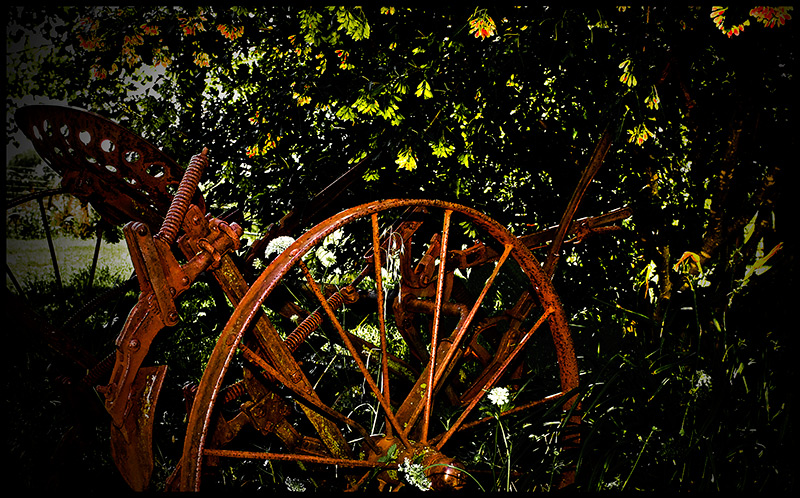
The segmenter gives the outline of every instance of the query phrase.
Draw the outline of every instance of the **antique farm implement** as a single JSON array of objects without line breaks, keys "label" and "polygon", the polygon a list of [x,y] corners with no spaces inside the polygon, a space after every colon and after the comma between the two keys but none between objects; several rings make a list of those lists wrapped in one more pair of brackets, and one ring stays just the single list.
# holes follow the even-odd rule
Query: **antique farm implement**
[{"label": "antique farm implement", "polygon": [[[116,124],[94,114],[66,107],[32,106],[18,110],[16,119],[41,156],[62,176],[62,189],[91,204],[108,222],[122,225],[138,285],[138,299],[118,336],[115,351],[104,361],[86,355],[52,326],[46,332],[88,371],[85,381],[101,394],[111,421],[112,455],[127,483],[135,490],[148,489],[154,467],[152,441],[158,400],[169,366],[148,364],[148,352],[161,331],[180,322],[180,297],[204,274],[211,275],[234,309],[208,358],[199,384],[185,389],[188,417],[182,456],[166,486],[170,489],[195,490],[225,482],[225,475],[248,472],[247,467],[287,461],[314,484],[349,489],[396,489],[404,484],[396,469],[407,461],[420,463],[435,489],[457,489],[466,485],[471,471],[466,452],[476,429],[488,424],[476,407],[490,389],[512,385],[518,398],[506,415],[523,413],[538,406],[557,406],[567,422],[559,444],[574,447],[578,442],[579,411],[575,401],[580,376],[566,317],[551,281],[562,243],[570,236],[579,240],[593,233],[619,229],[612,224],[631,215],[627,207],[596,217],[573,220],[578,204],[611,142],[601,140],[559,225],[518,238],[481,211],[440,200],[390,199],[351,207],[306,229],[309,221],[291,213],[254,244],[243,244],[242,229],[235,221],[208,213],[198,183],[210,157],[205,149],[184,169],[154,146]],[[361,174],[358,164],[313,200],[311,216]],[[550,247],[543,265],[534,257],[530,247]],[[276,252],[272,243],[298,237]],[[265,270],[255,272],[257,259]]]}]

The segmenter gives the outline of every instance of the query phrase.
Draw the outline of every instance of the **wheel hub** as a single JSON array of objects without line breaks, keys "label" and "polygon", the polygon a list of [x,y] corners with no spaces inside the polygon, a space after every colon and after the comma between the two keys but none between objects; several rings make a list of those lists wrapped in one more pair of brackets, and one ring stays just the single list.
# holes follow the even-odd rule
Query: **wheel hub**
[{"label": "wheel hub", "polygon": [[[432,489],[439,491],[455,491],[463,489],[466,483],[466,477],[463,464],[427,445],[412,441],[412,446],[404,449],[399,438],[391,436],[374,437],[375,449],[365,448],[369,453],[367,460],[377,463],[382,462],[397,462],[401,468],[405,461],[421,465],[425,476],[430,482]],[[378,474],[379,487],[382,491],[386,486],[395,489],[402,484],[406,485],[410,482],[402,473],[394,470],[384,470]]]}]

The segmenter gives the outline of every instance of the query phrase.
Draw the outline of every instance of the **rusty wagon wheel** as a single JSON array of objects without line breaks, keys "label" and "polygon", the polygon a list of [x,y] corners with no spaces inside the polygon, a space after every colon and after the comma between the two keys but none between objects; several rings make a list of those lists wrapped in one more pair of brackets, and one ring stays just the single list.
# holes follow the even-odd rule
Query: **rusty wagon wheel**
[{"label": "rusty wagon wheel", "polygon": [[[51,276],[56,289],[48,288],[46,293],[41,289],[35,291],[39,299],[32,299],[12,269],[12,265],[6,260],[6,273],[7,277],[6,298],[10,307],[17,312],[12,314],[12,323],[22,323],[32,336],[45,339],[54,350],[64,357],[70,359],[80,369],[91,369],[99,363],[94,355],[68,335],[85,320],[122,296],[134,288],[135,280],[125,279],[109,290],[99,293],[99,289],[94,286],[95,276],[100,260],[100,252],[102,241],[102,226],[98,225],[94,248],[85,289],[78,289],[92,297],[87,301],[75,300],[73,296],[66,295],[60,268],[59,250],[52,234],[51,219],[48,215],[45,201],[54,197],[70,195],[61,188],[55,188],[36,192],[19,197],[7,203],[7,212],[18,206],[24,206],[34,201],[38,203],[40,218],[45,233],[49,257],[50,273],[45,267],[33,277],[34,287],[40,287],[42,281],[46,284]],[[56,323],[50,324],[44,322],[37,308],[42,307],[50,309],[46,314],[54,314],[62,318]],[[21,260],[14,263],[18,270],[31,261],[24,251],[18,250]],[[25,251],[32,252],[28,241],[21,241]],[[67,309],[73,310],[66,314]]]},{"label": "rusty wagon wheel", "polygon": [[578,381],[578,369],[565,314],[548,278],[530,251],[504,227],[474,209],[442,201],[422,200],[385,200],[348,209],[309,230],[276,257],[251,286],[226,325],[207,364],[192,405],[180,468],[176,471],[182,490],[302,478],[314,485],[334,489],[396,489],[404,484],[397,465],[418,461],[435,489],[459,489],[467,484],[476,431],[489,425],[476,408],[491,388],[511,385],[516,413],[547,404],[571,408]]}]

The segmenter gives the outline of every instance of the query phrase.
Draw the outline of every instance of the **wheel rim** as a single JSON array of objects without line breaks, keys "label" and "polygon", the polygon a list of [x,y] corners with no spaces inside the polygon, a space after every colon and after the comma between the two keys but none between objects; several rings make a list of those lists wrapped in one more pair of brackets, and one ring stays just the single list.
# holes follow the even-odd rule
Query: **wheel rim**
[{"label": "wheel rim", "polygon": [[[558,400],[567,409],[574,404],[570,393],[578,384],[577,365],[564,312],[551,284],[530,251],[502,226],[476,210],[443,201],[420,200],[389,200],[365,204],[345,211],[312,228],[274,259],[238,304],[209,359],[192,406],[181,465],[181,488],[198,490],[205,470],[222,460],[292,460],[306,466],[334,466],[334,484],[348,489],[370,485],[397,487],[400,483],[390,471],[407,458],[421,460],[435,489],[460,488],[467,478],[453,467],[462,468],[458,439],[463,432],[481,424],[476,407],[488,389],[513,381],[512,370],[523,361],[526,348],[540,327],[548,329],[552,360],[543,382],[517,410]],[[463,236],[466,228],[502,254],[498,263],[472,267],[469,249],[479,247]],[[242,407],[226,413],[225,393],[240,385]],[[282,305],[281,295],[291,290],[293,306]],[[252,413],[266,407],[274,415],[260,419]],[[441,425],[445,413],[452,414],[449,429]],[[251,426],[259,436],[247,437],[243,426]],[[337,237],[346,237],[335,249],[329,243]],[[286,316],[294,311],[300,314],[294,322]],[[460,298],[473,286],[470,299]],[[443,266],[436,263],[437,257],[449,263]],[[516,296],[509,290],[516,281]],[[374,339],[364,339],[366,330]]]}]

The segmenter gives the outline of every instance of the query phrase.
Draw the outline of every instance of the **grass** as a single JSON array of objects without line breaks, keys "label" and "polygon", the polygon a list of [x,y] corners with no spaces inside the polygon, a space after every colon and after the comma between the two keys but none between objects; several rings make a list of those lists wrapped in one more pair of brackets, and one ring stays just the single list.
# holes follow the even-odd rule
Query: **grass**
[{"label": "grass", "polygon": [[[23,288],[27,282],[54,279],[55,273],[46,239],[21,240],[17,239],[6,239],[6,260],[8,266]],[[96,241],[95,239],[82,240],[77,238],[60,237],[53,240],[55,251],[62,282],[67,283],[79,272],[90,267],[94,253]],[[112,273],[124,278],[132,273],[133,269],[125,241],[114,244],[101,243],[97,269],[108,266]],[[7,273],[6,277],[8,289],[13,286]]]},{"label": "grass", "polygon": [[[28,322],[15,320],[14,310],[9,310],[4,318],[11,323],[8,347],[14,353],[9,355],[4,383],[4,411],[7,415],[7,450],[10,455],[8,470],[23,489],[50,491],[55,490],[74,490],[90,494],[128,489],[111,461],[108,436],[108,419],[104,416],[102,400],[93,389],[82,390],[80,379],[87,372],[57,353],[60,342],[46,348],[39,327],[17,328]],[[102,294],[107,288],[128,278],[133,270],[125,243],[101,244],[93,288],[87,288],[85,283],[93,258],[96,240],[59,237],[53,240],[64,289],[57,287],[47,239],[6,239],[6,263],[23,289],[27,304],[43,320],[54,325],[81,347],[100,357],[113,350],[114,340],[121,324],[115,326],[115,305],[111,304],[67,328],[61,328],[84,305]],[[114,303],[119,303],[119,313],[125,313],[134,297],[116,297]],[[16,293],[7,272],[7,290]]]}]

